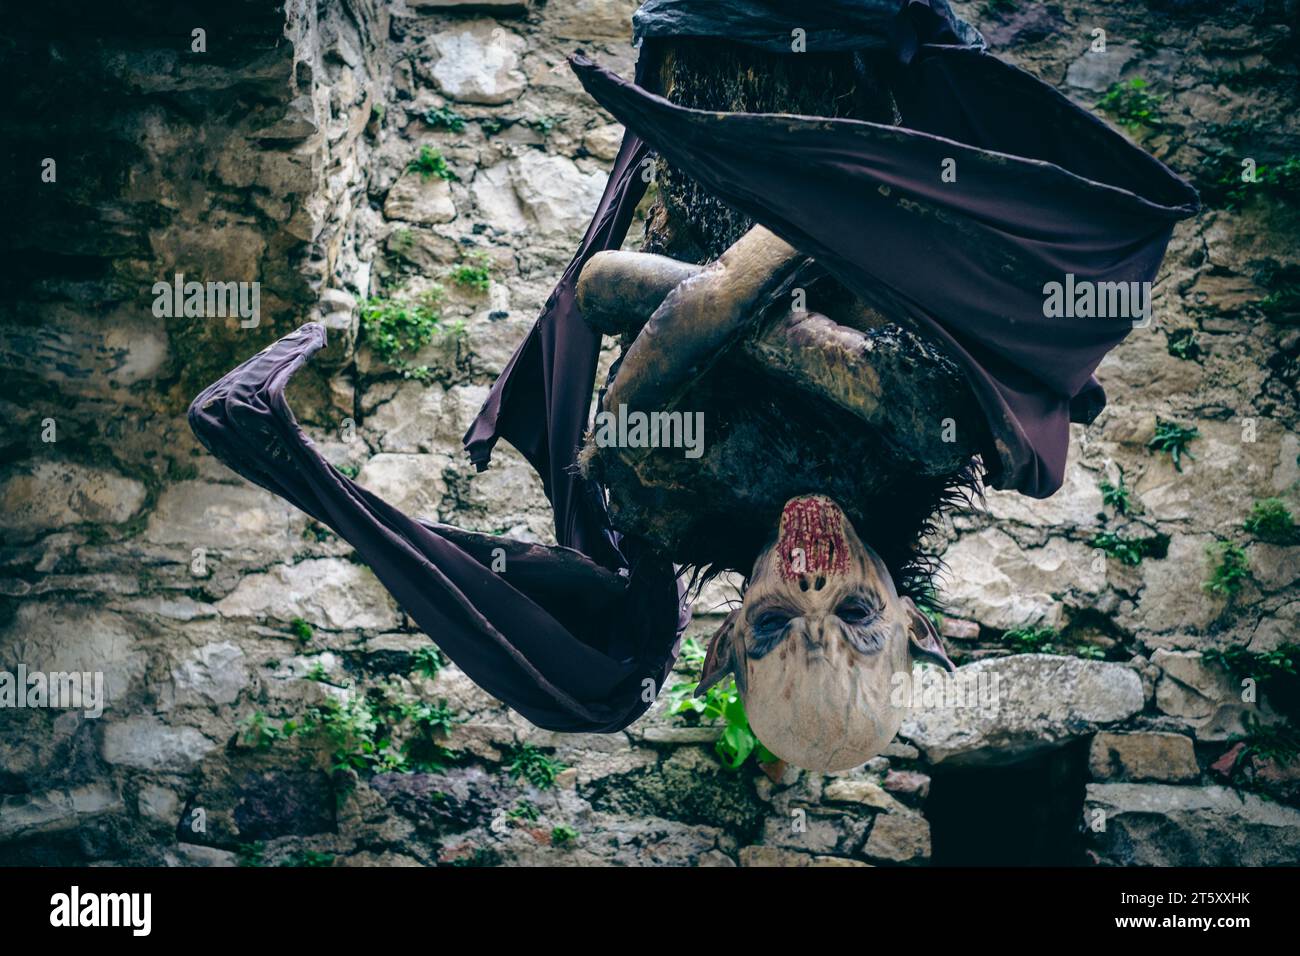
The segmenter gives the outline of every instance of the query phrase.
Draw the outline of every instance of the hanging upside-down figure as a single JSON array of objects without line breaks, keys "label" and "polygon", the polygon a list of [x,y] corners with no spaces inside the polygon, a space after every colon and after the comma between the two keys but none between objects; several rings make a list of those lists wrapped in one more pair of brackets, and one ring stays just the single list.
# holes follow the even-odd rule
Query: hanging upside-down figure
[{"label": "hanging upside-down figure", "polygon": [[[915,335],[883,321],[772,232],[756,225],[709,266],[697,267],[648,253],[601,252],[585,265],[577,289],[581,313],[595,326],[629,341],[600,400],[602,413],[629,408],[671,423],[673,413],[699,414],[707,424],[704,452],[695,460],[676,448],[600,441],[600,431],[589,432],[579,462],[609,490],[614,525],[701,571],[738,570],[746,577],[743,599],[711,641],[697,693],[733,672],[754,732],[770,751],[805,768],[842,769],[858,765],[887,746],[905,715],[896,693],[918,657],[952,668],[933,625],[912,599],[927,587],[929,570],[918,549],[939,505],[973,481],[971,440],[944,442],[942,421],[955,414],[977,427],[969,391],[953,363]],[[863,542],[857,529],[869,532],[891,561]],[[788,306],[796,288],[802,309]]]},{"label": "hanging upside-down figure", "polygon": [[[983,51],[979,35],[952,17],[943,0],[909,0],[885,14],[885,0],[834,0],[805,18],[807,55],[824,53],[850,64],[861,97],[834,116],[779,115],[763,102],[702,111],[675,104],[669,31],[729,34],[756,50],[748,72],[790,56],[790,31],[774,0],[649,0],[637,15],[643,41],[637,86],[577,56],[572,63],[587,91],[629,129],[585,240],[464,440],[480,469],[501,437],[519,449],[539,473],[554,510],[558,547],[515,542],[409,518],[327,465],[300,430],[283,396],[287,381],[324,343],[323,328],[308,324],[234,370],[194,399],[189,420],[206,447],[237,471],[292,502],[350,542],[416,622],[472,679],[539,726],[561,731],[618,731],[642,715],[665,683],[687,622],[682,569],[739,571],[747,578],[742,599],[710,642],[701,687],[734,672],[755,734],[781,759],[814,770],[857,766],[886,747],[905,715],[893,691],[919,657],[952,668],[934,628],[916,605],[932,570],[919,546],[941,508],[977,480],[1043,498],[1062,484],[1070,421],[1091,421],[1105,402],[1092,371],[1133,325],[1132,316],[1046,318],[1043,287],[1070,275],[1095,282],[1151,282],[1176,221],[1197,210],[1196,193],[1165,167],[1047,86]],[[604,440],[591,427],[591,395],[602,334],[620,336],[624,348],[600,397],[600,412],[704,415],[703,454]],[[664,200],[693,189],[729,211],[701,234],[650,243],[653,253],[618,253],[655,155],[665,175]],[[743,36],[725,18],[731,7],[745,12]],[[505,548],[505,570],[493,571],[493,554]]]}]

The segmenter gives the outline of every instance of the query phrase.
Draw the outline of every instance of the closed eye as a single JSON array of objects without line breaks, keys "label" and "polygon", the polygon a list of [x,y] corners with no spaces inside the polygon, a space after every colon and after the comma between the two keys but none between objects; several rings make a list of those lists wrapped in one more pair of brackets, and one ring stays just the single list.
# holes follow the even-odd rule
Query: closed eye
[{"label": "closed eye", "polygon": [[880,613],[878,609],[860,598],[850,598],[840,604],[836,610],[836,616],[845,624],[854,625],[867,624],[878,618]]},{"label": "closed eye", "polygon": [[749,657],[759,659],[771,651],[787,634],[793,615],[784,609],[774,608],[759,613],[750,625],[750,639],[747,651]]},{"label": "closed eye", "polygon": [[881,615],[879,607],[858,596],[854,596],[845,600],[836,608],[835,615],[841,622],[843,635],[846,641],[859,652],[866,654],[876,653],[883,648],[885,641],[885,634],[879,626]]}]

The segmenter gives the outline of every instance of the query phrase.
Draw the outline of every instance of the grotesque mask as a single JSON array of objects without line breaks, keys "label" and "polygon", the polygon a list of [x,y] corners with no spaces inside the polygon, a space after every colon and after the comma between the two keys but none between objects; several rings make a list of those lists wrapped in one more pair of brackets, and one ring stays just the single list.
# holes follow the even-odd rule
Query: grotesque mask
[{"label": "grotesque mask", "polygon": [[757,556],[743,600],[713,636],[697,695],[729,673],[734,673],[753,731],[769,750],[791,764],[818,772],[850,769],[881,753],[894,737],[906,714],[913,661],[922,657],[954,670],[932,623],[909,597],[899,596],[885,563],[861,541],[843,510],[827,496],[815,495],[793,498],[784,505],[775,541]]}]

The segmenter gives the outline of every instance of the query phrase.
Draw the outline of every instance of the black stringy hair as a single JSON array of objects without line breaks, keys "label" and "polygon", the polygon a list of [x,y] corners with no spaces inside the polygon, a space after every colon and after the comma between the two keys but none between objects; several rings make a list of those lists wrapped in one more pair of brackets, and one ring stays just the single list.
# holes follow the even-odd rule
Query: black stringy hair
[{"label": "black stringy hair", "polygon": [[[927,547],[940,530],[944,513],[983,507],[984,469],[978,457],[970,460],[964,468],[954,473],[930,479],[909,478],[881,498],[869,517],[852,520],[859,537],[884,562],[899,595],[909,597],[920,606],[940,611],[944,608],[935,581],[947,569],[940,556]],[[760,552],[756,550],[746,567],[735,567],[736,561],[679,564],[678,578],[686,578],[686,592],[689,600],[695,600],[709,583],[724,573],[737,572],[743,577],[736,603],[742,600],[749,584],[753,562]],[[776,539],[774,528],[764,548]]]}]

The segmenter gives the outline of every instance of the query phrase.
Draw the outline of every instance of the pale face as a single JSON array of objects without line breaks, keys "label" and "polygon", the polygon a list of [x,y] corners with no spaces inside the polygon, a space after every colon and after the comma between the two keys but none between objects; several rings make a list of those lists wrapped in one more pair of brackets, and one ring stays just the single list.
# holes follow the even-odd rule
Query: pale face
[{"label": "pale face", "polygon": [[824,496],[801,496],[786,503],[775,540],[756,560],[743,602],[714,637],[701,687],[734,670],[752,729],[767,748],[787,762],[810,770],[833,771],[852,768],[881,753],[893,738],[907,712],[898,689],[908,690],[914,654],[928,656],[952,668],[929,621],[908,598],[900,597],[884,564],[858,537],[848,518],[834,501]]}]

